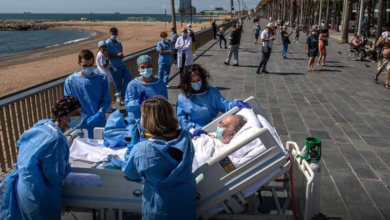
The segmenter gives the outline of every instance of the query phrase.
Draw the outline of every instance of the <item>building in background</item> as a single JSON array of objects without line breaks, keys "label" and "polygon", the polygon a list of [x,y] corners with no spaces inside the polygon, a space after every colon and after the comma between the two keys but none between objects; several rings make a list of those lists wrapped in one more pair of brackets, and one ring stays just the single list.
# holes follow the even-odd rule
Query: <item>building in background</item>
[{"label": "building in background", "polygon": [[230,13],[225,10],[223,10],[223,7],[216,7],[215,10],[204,10],[199,13],[199,15],[203,15],[210,16],[214,15],[217,16],[223,15],[227,15]]}]

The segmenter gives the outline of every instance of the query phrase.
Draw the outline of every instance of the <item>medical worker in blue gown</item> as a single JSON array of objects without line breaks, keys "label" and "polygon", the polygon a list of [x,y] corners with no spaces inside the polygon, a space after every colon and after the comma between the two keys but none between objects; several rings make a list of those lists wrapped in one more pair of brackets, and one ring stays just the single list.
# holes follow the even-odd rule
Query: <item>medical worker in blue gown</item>
[{"label": "medical worker in blue gown", "polygon": [[8,175],[0,185],[6,184],[4,197],[0,201],[0,220],[61,220],[61,186],[62,180],[66,178],[70,171],[69,158],[69,147],[64,133],[71,128],[74,128],[81,124],[82,120],[81,105],[74,97],[68,96],[58,100],[53,107],[54,120],[42,120],[38,122],[31,128],[23,133],[16,144],[19,148],[16,170],[12,174]]},{"label": "medical worker in blue gown", "polygon": [[144,102],[141,109],[141,123],[146,131],[153,135],[151,138],[142,140],[133,147],[122,166],[122,171],[132,180],[144,180],[143,193],[142,220],[196,220],[196,210],[195,206],[196,196],[196,185],[194,176],[192,172],[192,164],[194,157],[194,148],[189,134],[186,130],[178,129],[178,123],[173,109],[168,101],[161,97],[153,97]]},{"label": "medical worker in blue gown", "polygon": [[128,83],[133,79],[129,71],[125,65],[122,61],[124,57],[123,51],[123,47],[120,41],[116,40],[119,34],[119,32],[117,28],[114,27],[110,29],[110,34],[111,36],[106,42],[107,49],[106,50],[109,56],[109,64],[117,70],[113,71],[112,74],[115,90],[116,91],[115,95],[118,103],[122,106],[124,105],[124,101],[123,101]]},{"label": "medical worker in blue gown", "polygon": [[105,127],[106,122],[106,118],[105,114],[111,103],[111,99],[109,91],[109,88],[106,76],[94,68],[94,56],[92,52],[88,50],[83,50],[79,53],[78,62],[81,68],[81,71],[76,72],[68,77],[65,82],[64,90],[64,94],[73,96],[80,101],[83,107],[82,111],[83,115],[83,122],[80,128],[84,128],[88,130],[88,137],[93,139],[93,129],[96,127]]},{"label": "medical worker in blue gown", "polygon": [[234,99],[236,100],[230,101],[226,100],[215,87],[209,86],[208,81],[210,77],[209,73],[199,65],[195,64],[190,66],[183,76],[180,86],[182,92],[178,97],[176,112],[180,125],[180,127],[188,131],[193,134],[195,131],[200,129],[211,122],[220,112],[224,113],[236,106],[240,108],[250,108],[250,106],[240,100]]},{"label": "medical worker in blue gown", "polygon": [[146,55],[143,55],[137,58],[138,71],[140,72],[140,76],[131,81],[128,85],[125,98],[125,104],[129,117],[135,119],[135,120],[140,119],[140,108],[143,102],[149,98],[156,96],[162,96],[168,100],[168,94],[165,82],[153,76],[153,71],[152,60],[150,56]]}]

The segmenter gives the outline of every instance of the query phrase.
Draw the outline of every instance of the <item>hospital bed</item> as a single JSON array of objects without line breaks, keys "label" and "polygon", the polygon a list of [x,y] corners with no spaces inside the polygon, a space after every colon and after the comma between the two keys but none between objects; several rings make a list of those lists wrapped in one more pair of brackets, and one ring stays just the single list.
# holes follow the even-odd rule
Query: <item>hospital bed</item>
[{"label": "hospital bed", "polygon": [[[310,204],[313,200],[312,190],[314,174],[310,168],[309,164],[304,160],[301,166],[296,158],[300,153],[298,146],[293,142],[287,142],[288,155],[285,149],[278,144],[275,138],[276,132],[273,128],[263,127],[232,146],[224,153],[212,159],[198,168],[194,173],[197,185],[197,217],[204,219],[293,219],[293,215],[287,215],[286,211],[289,207],[291,200],[296,206],[296,215],[303,220],[310,220],[312,213]],[[94,186],[63,185],[62,190],[63,197],[62,202],[65,211],[76,209],[90,209],[99,210],[103,219],[122,219],[124,212],[133,212],[140,213],[142,209],[142,183],[128,180],[120,170],[108,170],[72,167],[72,172],[81,175],[94,175],[101,184]],[[234,166],[228,156],[243,147],[258,137],[266,147],[265,151],[238,167]],[[261,214],[257,211],[258,203],[257,197],[252,195],[259,189],[271,192],[276,208],[276,214]],[[234,114],[239,110],[235,107],[206,126],[204,130],[210,132],[215,131],[220,121],[229,115]],[[256,114],[268,118],[253,96],[244,101],[251,106]],[[293,185],[296,190],[295,197],[291,198],[289,178],[300,185]],[[281,205],[277,196],[277,191],[286,193],[285,203]],[[272,185],[276,182],[280,181],[281,176],[283,185]],[[294,175],[292,179],[290,175],[291,167]]]}]

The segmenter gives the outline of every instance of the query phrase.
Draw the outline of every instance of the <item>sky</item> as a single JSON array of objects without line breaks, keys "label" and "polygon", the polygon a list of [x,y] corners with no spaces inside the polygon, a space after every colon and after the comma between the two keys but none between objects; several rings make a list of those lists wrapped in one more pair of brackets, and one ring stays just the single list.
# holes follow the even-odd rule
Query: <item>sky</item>
[{"label": "sky", "polygon": [[[163,14],[166,8],[168,13],[170,13],[170,0],[0,0],[0,13],[21,13],[25,12],[40,13],[91,13],[89,12],[98,13],[112,13],[117,12],[135,14]],[[197,12],[204,10],[213,9],[216,7],[223,7],[225,10],[230,11],[230,0],[192,0],[192,5],[197,8]],[[249,9],[253,8],[261,0],[244,0],[244,1]],[[234,0],[235,9],[238,10],[238,0]],[[179,4],[179,0],[175,0],[176,12]]]}]

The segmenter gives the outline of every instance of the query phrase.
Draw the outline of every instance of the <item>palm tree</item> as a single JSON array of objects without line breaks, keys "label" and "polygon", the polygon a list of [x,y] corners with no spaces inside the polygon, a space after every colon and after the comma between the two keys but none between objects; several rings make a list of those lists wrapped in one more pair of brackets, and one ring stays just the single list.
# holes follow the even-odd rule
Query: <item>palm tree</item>
[{"label": "palm tree", "polygon": [[345,0],[344,2],[346,3],[344,7],[346,7],[345,10],[345,14],[343,14],[343,30],[342,37],[340,43],[348,43],[348,31],[349,21],[351,9],[352,3],[351,5],[351,0]]},{"label": "palm tree", "polygon": [[330,0],[327,0],[326,10],[325,21],[324,27],[325,29],[329,29],[329,23],[330,7]]},{"label": "palm tree", "polygon": [[379,10],[377,20],[378,18],[377,23],[377,30],[375,38],[376,40],[377,41],[381,35],[382,31],[382,27],[383,15],[383,0],[379,0]]}]

